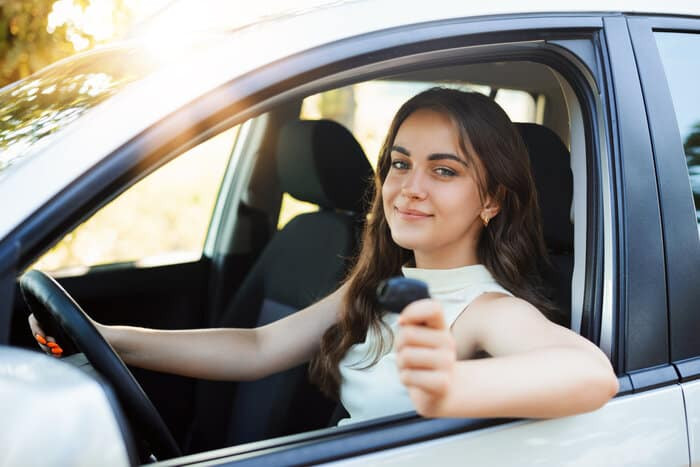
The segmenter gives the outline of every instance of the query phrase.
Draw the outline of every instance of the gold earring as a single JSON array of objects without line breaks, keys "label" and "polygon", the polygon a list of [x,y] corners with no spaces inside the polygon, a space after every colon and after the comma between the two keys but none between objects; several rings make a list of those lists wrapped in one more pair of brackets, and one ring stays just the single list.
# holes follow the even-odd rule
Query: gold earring
[{"label": "gold earring", "polygon": [[488,217],[489,216],[481,216],[484,227],[487,227],[490,220]]}]

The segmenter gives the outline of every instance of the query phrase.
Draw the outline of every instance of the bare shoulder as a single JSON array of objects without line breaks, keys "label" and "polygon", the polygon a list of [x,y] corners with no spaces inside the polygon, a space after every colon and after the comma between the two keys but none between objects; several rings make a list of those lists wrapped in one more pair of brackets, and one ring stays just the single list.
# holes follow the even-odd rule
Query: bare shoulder
[{"label": "bare shoulder", "polygon": [[502,319],[546,319],[542,313],[534,306],[526,300],[499,292],[489,292],[481,295],[474,300],[470,306],[472,314],[484,319],[491,321]]},{"label": "bare shoulder", "polygon": [[505,355],[551,345],[581,345],[582,338],[569,330],[552,322],[543,315],[535,306],[523,299],[500,293],[485,293],[474,300],[470,306],[469,324],[473,331],[478,347],[487,351],[492,355]]},{"label": "bare shoulder", "polygon": [[485,350],[490,352],[488,342],[493,340],[492,336],[496,336],[515,321],[530,316],[529,320],[536,319],[541,315],[537,309],[524,300],[499,292],[487,292],[474,299],[460,315],[452,326],[452,331],[457,340],[459,356],[473,355],[477,350]]}]

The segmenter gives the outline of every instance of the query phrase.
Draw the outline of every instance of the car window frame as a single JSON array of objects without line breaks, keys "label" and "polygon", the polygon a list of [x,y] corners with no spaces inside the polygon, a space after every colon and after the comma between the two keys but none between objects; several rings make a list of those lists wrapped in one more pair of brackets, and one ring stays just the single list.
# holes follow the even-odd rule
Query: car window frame
[{"label": "car window frame", "polygon": [[[187,134],[187,129],[211,127],[210,133],[223,130],[261,113],[275,100],[270,97],[314,79],[319,79],[354,67],[363,60],[375,61],[416,52],[417,43],[429,50],[455,47],[457,43],[473,45],[504,41],[554,40],[562,50],[568,38],[592,37],[604,26],[600,15],[514,15],[484,22],[479,20],[443,21],[426,25],[414,25],[367,35],[315,49],[241,78],[213,91],[190,104],[186,122],[178,113],[167,118],[131,141],[101,162],[95,171],[78,181],[58,196],[36,217],[22,225],[17,235],[22,239],[19,265],[25,264],[51,237],[43,232],[55,234],[101,203],[105,194],[118,191],[133,182],[136,167],[155,167],[202,139],[183,141],[172,136]],[[509,422],[503,419],[483,421],[470,419],[441,419],[429,420],[408,414],[385,420],[377,420],[353,426],[296,435],[291,438],[281,438],[207,455],[211,459],[234,454],[246,457],[256,451],[280,450],[279,457],[289,454],[287,446],[308,453],[309,462],[319,462],[331,455],[338,458],[410,443]],[[599,313],[602,301],[602,259],[595,256],[603,254],[601,214],[602,200],[596,198],[587,208],[597,217],[589,218],[589,230],[593,232],[587,242],[587,250],[592,258],[586,263],[595,264],[586,275],[586,290],[592,290],[593,314]],[[593,141],[588,149],[590,159],[599,159],[598,130],[604,133],[605,128],[597,128],[597,116],[589,115]],[[558,57],[552,52],[550,65],[571,60],[562,53]],[[80,210],[70,204],[87,195],[88,202],[78,203]],[[303,445],[318,441],[318,449],[307,449]],[[588,173],[588,180],[599,180],[599,173]],[[57,215],[63,209],[71,209],[67,218]],[[245,97],[262,104],[249,107]],[[601,189],[590,190],[593,196],[600,196]],[[355,443],[350,440],[358,434],[363,434]],[[552,35],[552,31],[562,31],[561,35]],[[569,54],[576,56],[575,50],[567,50]],[[280,83],[279,76],[289,76]],[[589,68],[595,69],[597,65],[589,63]],[[146,152],[142,148],[157,148]]]},{"label": "car window frame", "polygon": [[[687,166],[676,118],[668,118],[675,113],[672,97],[665,70],[655,36],[656,32],[674,32],[695,34],[700,38],[700,19],[648,16],[646,17],[629,17],[630,35],[633,43],[642,82],[651,135],[654,146],[654,154],[661,204],[667,281],[670,342],[670,358],[682,382],[700,378],[700,344],[696,331],[700,326],[700,316],[696,311],[700,298],[700,288],[693,281],[693,275],[689,272],[700,270],[700,242]],[[689,217],[693,222],[684,222]]]}]

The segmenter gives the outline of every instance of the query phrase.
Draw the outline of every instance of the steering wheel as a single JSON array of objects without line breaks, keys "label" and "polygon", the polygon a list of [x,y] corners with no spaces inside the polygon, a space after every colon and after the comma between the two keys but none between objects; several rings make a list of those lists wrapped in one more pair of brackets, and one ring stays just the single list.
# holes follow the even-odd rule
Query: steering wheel
[{"label": "steering wheel", "polygon": [[[58,338],[65,336],[69,338],[85,356],[92,365],[112,386],[138,440],[146,446],[140,446],[143,454],[145,448],[159,460],[182,456],[172,435],[156,409],[128,368],[110,345],[97,330],[90,319],[81,308],[63,288],[53,278],[38,270],[30,270],[19,279],[23,296],[29,308],[47,333]],[[59,340],[63,348],[67,348],[68,344]]]}]

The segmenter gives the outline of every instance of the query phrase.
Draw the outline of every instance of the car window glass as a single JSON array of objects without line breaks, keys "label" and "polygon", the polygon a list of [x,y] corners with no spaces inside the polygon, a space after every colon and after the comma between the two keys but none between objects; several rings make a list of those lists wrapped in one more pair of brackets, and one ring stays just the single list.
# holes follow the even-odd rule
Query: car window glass
[{"label": "car window glass", "polygon": [[697,82],[700,75],[700,59],[696,53],[700,48],[700,34],[657,32],[655,35],[672,97],[681,140],[684,149],[695,205],[697,221],[700,229],[700,87]]},{"label": "car window glass", "polygon": [[211,138],[189,150],[137,183],[67,235],[33,266],[46,271],[62,271],[67,274],[78,272],[73,268],[83,268],[98,265],[136,261],[143,264],[162,264],[196,259],[200,257],[217,193],[239,128],[235,127]]},{"label": "car window glass", "polygon": [[[342,124],[351,131],[362,147],[371,165],[375,168],[378,159],[381,146],[392,119],[399,107],[412,96],[426,89],[437,86],[448,87],[477,92],[492,96],[497,103],[503,107],[513,121],[541,123],[544,104],[544,99],[537,99],[530,93],[520,90],[494,88],[490,86],[463,82],[439,82],[384,80],[375,80],[335,89],[310,96],[303,100],[300,119],[330,119]],[[284,193],[278,224],[279,229],[298,213],[316,211],[318,206],[295,199]]]}]

